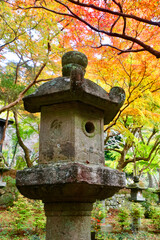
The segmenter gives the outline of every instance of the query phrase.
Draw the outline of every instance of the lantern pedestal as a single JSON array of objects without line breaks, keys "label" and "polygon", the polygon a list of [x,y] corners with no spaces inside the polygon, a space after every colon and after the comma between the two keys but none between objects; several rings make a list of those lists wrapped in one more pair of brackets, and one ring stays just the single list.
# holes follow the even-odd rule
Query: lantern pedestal
[{"label": "lantern pedestal", "polygon": [[63,239],[68,240],[90,240],[91,236],[90,219],[93,202],[97,199],[101,200],[112,196],[120,189],[125,186],[125,174],[113,169],[108,168],[106,167],[92,166],[76,163],[57,164],[42,165],[21,171],[17,172],[16,184],[20,192],[25,196],[34,199],[40,199],[44,202],[45,208],[45,213],[47,218],[46,233],[46,240],[59,240]]},{"label": "lantern pedestal", "polygon": [[45,203],[45,204],[44,208],[47,219],[46,230],[46,239],[48,240],[52,239],[59,240],[65,239],[66,240],[79,240],[81,239],[90,240],[90,231],[87,230],[90,229],[92,203],[81,203],[73,202],[69,203],[63,202],[59,202],[61,203]]}]

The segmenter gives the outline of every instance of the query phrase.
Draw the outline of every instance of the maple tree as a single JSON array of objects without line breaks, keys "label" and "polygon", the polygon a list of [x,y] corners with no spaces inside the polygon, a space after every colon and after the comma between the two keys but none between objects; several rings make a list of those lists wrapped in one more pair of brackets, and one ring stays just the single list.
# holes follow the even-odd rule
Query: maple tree
[{"label": "maple tree", "polygon": [[[120,123],[111,131],[107,133],[106,141],[105,150],[117,153],[112,156],[114,159],[114,166],[116,163],[116,168],[120,170],[126,169],[127,171],[129,165],[132,164],[134,173],[136,175],[141,175],[145,170],[150,171],[154,169],[158,168],[159,164],[160,144],[159,135],[160,137],[160,130],[158,125],[152,123],[152,124],[147,125],[144,119],[140,123],[140,120],[136,121],[135,118],[130,115],[125,114],[122,118],[121,125],[121,130],[123,127],[123,131],[119,131]],[[106,163],[108,164],[108,160]]]},{"label": "maple tree", "polygon": [[[78,38],[82,40],[82,44],[85,44],[86,40],[84,37],[85,35],[87,39],[87,44],[93,47],[98,48],[103,46],[107,47],[111,47],[118,51],[119,54],[130,52],[137,52],[146,51],[158,58],[160,58],[160,51],[158,41],[160,37],[160,21],[159,17],[160,5],[159,1],[155,0],[151,1],[147,0],[141,0],[135,1],[131,0],[93,0],[80,0],[82,1],[70,0],[65,1],[61,0],[47,0],[49,1],[42,0],[38,1],[30,0],[27,1],[19,0],[7,1],[14,5],[13,2],[20,9],[28,10],[32,8],[39,9],[61,16],[65,17],[66,21],[72,21],[72,26],[76,31]],[[103,42],[105,35],[109,39],[107,44]],[[73,34],[69,33],[70,36],[74,38]]]},{"label": "maple tree", "polygon": [[[10,86],[12,89],[10,88],[10,95],[14,86],[18,90],[16,95],[10,99],[5,100],[5,105],[0,109],[0,113],[9,109],[13,107],[21,101],[26,92],[33,86],[41,82],[50,80],[52,76],[56,74],[57,66],[57,60],[61,60],[59,56],[63,55],[64,49],[59,42],[59,35],[64,29],[67,25],[63,26],[59,26],[53,17],[50,18],[50,14],[46,15],[40,11],[38,15],[36,11],[24,11],[13,8],[4,1],[0,1],[1,8],[0,23],[1,28],[0,57],[0,62],[3,64],[0,68],[1,72],[2,84],[1,89],[2,93],[6,91],[6,88]],[[9,51],[9,53],[14,53],[14,55],[17,60],[13,62],[8,63],[7,68],[3,66],[6,59],[6,55]],[[11,74],[7,73],[11,70]]]},{"label": "maple tree", "polygon": [[[0,23],[1,27],[1,35],[0,60],[1,64],[0,69],[0,102],[1,104],[0,113],[7,112],[6,120],[8,121],[8,118],[13,117],[14,119],[18,143],[22,148],[25,154],[25,158],[28,168],[33,164],[29,155],[30,151],[27,147],[22,136],[22,131],[20,131],[19,121],[21,114],[24,115],[24,111],[22,105],[22,99],[26,93],[32,93],[43,81],[47,81],[53,78],[57,69],[59,68],[56,63],[58,58],[60,59],[59,55],[64,51],[59,44],[58,37],[63,28],[57,26],[57,22],[53,22],[53,18],[49,22],[48,17],[41,14],[38,16],[32,12],[24,12],[10,8],[10,6],[4,2],[0,2],[2,15]],[[14,53],[15,60],[9,60],[8,53]],[[1,142],[1,144],[4,140],[5,130]],[[52,49],[50,44],[50,43],[52,43]],[[7,127],[7,121],[5,128]]]},{"label": "maple tree", "polygon": [[[159,73],[159,33],[159,2],[155,0],[151,2],[144,0],[140,1],[89,1],[64,1],[50,0],[46,1],[18,0],[14,1],[1,1],[2,6],[11,14],[3,15],[0,23],[6,34],[1,35],[3,42],[3,49],[1,46],[1,62],[4,62],[4,50],[6,49],[15,53],[19,57],[19,61],[15,63],[11,62],[5,68],[1,68],[1,83],[0,87],[1,95],[1,101],[4,106],[0,109],[0,113],[13,109],[15,118],[25,114],[21,105],[21,100],[25,94],[35,90],[42,82],[51,80],[59,71],[59,65],[60,58],[64,52],[74,49],[82,51],[87,55],[89,62],[86,77],[96,82],[108,91],[114,86],[118,86],[123,87],[126,93],[126,99],[125,103],[113,121],[104,129],[107,136],[105,140],[107,142],[112,134],[111,129],[124,136],[125,142],[121,151],[123,152],[131,145],[124,156],[117,158],[119,163],[117,166],[121,170],[135,160],[132,155],[130,163],[127,156],[135,154],[136,157],[146,158],[136,162],[143,162],[143,166],[151,166],[157,159],[153,157],[159,146],[159,141],[154,152],[152,148],[159,132],[152,138],[145,156],[136,155],[140,148],[144,150],[147,145],[146,141],[140,145],[136,145],[138,137],[137,132],[142,128],[142,135],[148,129],[152,130],[159,120],[159,92],[160,88]],[[129,125],[125,125],[125,118],[132,117],[133,126]],[[20,143],[25,153],[27,150],[23,144],[21,144],[22,136],[18,137]],[[28,166],[32,165],[31,156],[28,160]],[[145,116],[143,126],[141,123],[141,116]],[[4,16],[8,16],[6,29],[6,18],[4,22]],[[149,131],[144,138],[150,138]],[[136,130],[136,136],[132,133]],[[154,154],[149,155],[150,151]],[[19,126],[18,120],[16,125]],[[150,123],[154,118],[154,122]]]},{"label": "maple tree", "polygon": [[[108,65],[110,74],[114,74],[114,79],[118,80],[118,84],[124,87],[126,94],[126,100],[119,113],[111,123],[105,128],[106,136],[105,142],[107,151],[111,150],[111,154],[117,152],[114,163],[110,164],[120,170],[124,169],[128,169],[128,166],[132,166],[137,162],[139,169],[139,174],[147,169],[151,171],[152,168],[156,169],[159,165],[160,142],[159,141],[160,131],[159,127],[160,111],[160,96],[159,91],[160,87],[159,76],[159,66],[158,62],[145,62],[142,56],[135,55],[135,60],[132,54],[127,60],[119,57],[116,61],[117,65],[119,63],[119,67],[112,72],[109,68],[113,65],[111,62],[111,66]],[[116,140],[115,146],[110,145],[111,139],[117,136],[121,136],[122,141],[119,144]],[[101,73],[102,80],[105,84],[106,80],[103,75],[104,69]],[[120,71],[120,66],[121,64],[122,68]],[[111,82],[110,84],[115,84]]]}]

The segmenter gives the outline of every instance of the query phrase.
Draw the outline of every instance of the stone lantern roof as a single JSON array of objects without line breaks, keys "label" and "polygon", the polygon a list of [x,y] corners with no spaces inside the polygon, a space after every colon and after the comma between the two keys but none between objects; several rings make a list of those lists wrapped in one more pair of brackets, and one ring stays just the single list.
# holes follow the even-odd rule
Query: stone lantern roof
[{"label": "stone lantern roof", "polygon": [[41,107],[47,105],[51,105],[59,103],[68,102],[78,101],[95,107],[104,111],[104,124],[108,124],[115,116],[118,112],[120,108],[123,104],[125,99],[125,93],[123,89],[119,87],[113,87],[108,94],[102,87],[101,87],[92,81],[84,78],[85,69],[88,61],[86,56],[82,53],[76,51],[66,52],[62,58],[62,72],[63,76],[54,79],[40,86],[35,93],[32,94],[23,98],[24,106],[26,110],[33,113],[41,111]]}]

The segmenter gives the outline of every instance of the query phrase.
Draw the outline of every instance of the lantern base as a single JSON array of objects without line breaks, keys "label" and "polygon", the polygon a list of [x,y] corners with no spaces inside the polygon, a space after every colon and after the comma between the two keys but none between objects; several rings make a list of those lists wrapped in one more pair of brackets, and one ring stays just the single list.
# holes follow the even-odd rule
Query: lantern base
[{"label": "lantern base", "polygon": [[91,203],[78,203],[72,202],[68,203],[62,202],[60,203],[45,203],[45,208],[44,206],[46,217],[47,217],[46,230],[46,240],[63,240],[61,239],[70,240],[90,240],[91,238],[91,223],[90,219],[91,215],[92,205]]}]

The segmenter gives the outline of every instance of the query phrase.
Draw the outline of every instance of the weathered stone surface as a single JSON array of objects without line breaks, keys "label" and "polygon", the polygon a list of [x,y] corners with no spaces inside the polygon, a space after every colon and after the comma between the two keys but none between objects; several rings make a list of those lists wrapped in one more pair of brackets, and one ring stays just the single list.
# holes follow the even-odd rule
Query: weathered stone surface
[{"label": "weathered stone surface", "polygon": [[16,184],[18,189],[24,196],[35,199],[41,199],[45,202],[71,202],[93,202],[97,199],[104,199],[110,197],[114,194],[121,188],[125,187],[125,175],[119,171],[105,167],[91,166],[75,163],[69,163],[65,164],[44,165],[40,165],[31,169],[26,169],[17,172],[16,180],[17,180]]},{"label": "weathered stone surface", "polygon": [[85,72],[85,68],[87,67],[88,61],[88,60],[85,54],[82,53],[77,51],[72,51],[65,53],[62,58],[62,75],[65,76],[69,76],[71,75],[71,71],[74,69],[80,69],[83,73],[84,76]]},{"label": "weathered stone surface", "polygon": [[[58,77],[40,86],[36,92],[30,95],[23,98],[24,104],[25,109],[30,112],[40,112],[42,106],[52,105],[56,103],[73,102],[79,101],[86,104],[93,106],[104,111],[104,124],[108,124],[115,116],[124,102],[125,96],[124,89],[116,87],[116,91],[118,98],[111,90],[111,94],[108,94],[105,90],[95,83],[87,79],[84,79],[84,82],[80,89],[73,92],[71,90],[70,81],[70,77]],[[118,88],[120,93],[118,95]],[[111,95],[111,100],[110,98]]]},{"label": "weathered stone surface", "polygon": [[90,228],[91,223],[90,216],[91,218],[92,203],[77,203],[73,202],[69,203],[62,202],[60,203],[45,203],[45,213],[47,217],[46,232],[46,240],[52,240],[50,239],[59,240],[90,240],[90,235],[91,235],[90,231],[88,231]]},{"label": "weathered stone surface", "polygon": [[88,60],[85,54],[82,53],[77,51],[70,51],[66,53],[62,56],[62,67],[63,67],[68,64],[73,63],[77,64],[84,67],[85,68],[87,67],[88,61]]},{"label": "weathered stone surface", "polygon": [[104,166],[104,162],[103,131],[104,127],[103,119],[104,113],[100,110],[91,106],[78,102],[60,104],[56,104],[49,106],[43,106],[41,109],[41,117],[40,138],[39,159],[39,163],[46,163],[44,164],[55,162],[53,163],[62,162],[75,162],[93,164]]},{"label": "weathered stone surface", "polygon": [[109,95],[109,97],[110,99],[119,103],[126,101],[125,100],[125,93],[123,89],[119,87],[114,87],[110,90]]}]

